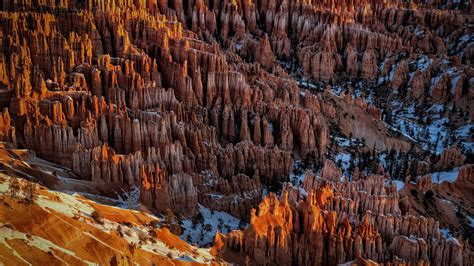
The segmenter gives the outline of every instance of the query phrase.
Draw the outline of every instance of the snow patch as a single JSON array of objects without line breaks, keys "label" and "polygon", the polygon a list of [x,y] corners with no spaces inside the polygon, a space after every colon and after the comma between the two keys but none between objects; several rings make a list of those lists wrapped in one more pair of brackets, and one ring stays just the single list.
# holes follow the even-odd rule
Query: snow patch
[{"label": "snow patch", "polygon": [[202,223],[196,224],[193,229],[193,224],[192,219],[182,220],[182,226],[184,231],[180,238],[188,242],[196,243],[201,246],[207,245],[213,242],[217,231],[224,233],[228,233],[233,230],[239,229],[240,224],[241,224],[240,220],[229,214],[225,212],[219,211],[212,211],[208,208],[198,203],[198,209],[202,216],[204,221]]},{"label": "snow patch", "polygon": [[[171,253],[177,255],[172,259],[185,259],[190,256],[198,263],[209,263],[213,257],[210,253],[210,249],[202,249],[196,248],[192,254],[176,250],[157,239],[154,242],[147,238],[149,230],[154,229],[148,226],[135,224],[128,226],[101,217],[101,223],[95,222],[88,218],[94,212],[94,208],[88,204],[89,200],[81,198],[77,193],[71,195],[64,193],[48,190],[46,195],[38,195],[38,199],[34,202],[47,212],[53,212],[60,213],[69,217],[74,217],[108,234],[110,234],[115,231],[120,227],[123,233],[123,237],[129,244],[133,244],[139,246],[143,250],[159,255],[166,256]],[[8,236],[12,239],[16,238],[28,240],[28,245],[36,247],[48,253],[51,249],[55,249],[77,258],[74,253],[57,246],[48,240],[36,236],[28,237],[23,233],[4,227],[0,226],[0,235],[4,236]],[[4,180],[0,183],[0,193],[7,193],[11,177],[1,174],[0,175]],[[89,232],[82,233],[94,239],[100,243],[121,253],[120,251],[112,247]],[[161,220],[153,215],[143,213],[153,220]],[[5,237],[0,237],[0,243],[5,240]],[[107,207],[120,209],[111,205]],[[18,253],[14,251],[14,255],[18,257]],[[93,264],[85,261],[84,262],[91,265]],[[238,225],[240,220],[236,219]],[[130,210],[133,213],[138,211]],[[131,196],[132,199],[137,196]]]},{"label": "snow patch", "polygon": [[385,184],[385,185],[389,185],[394,184],[396,185],[397,191],[398,192],[402,190],[404,188],[405,184],[403,181],[397,180],[384,180]]},{"label": "snow patch", "polygon": [[474,228],[474,217],[473,216],[469,216],[468,218],[469,220],[469,226],[472,228]]},{"label": "snow patch", "polygon": [[467,124],[469,125],[462,126],[455,130],[455,135],[456,133],[457,138],[469,138],[471,134],[474,130],[474,125],[472,124]]},{"label": "snow patch", "polygon": [[89,215],[95,210],[90,206],[85,204],[78,199],[79,195],[77,194],[70,195],[63,193],[54,192],[50,191],[53,195],[57,197],[58,201],[52,200],[45,196],[41,195],[40,194],[36,202],[40,207],[46,211],[50,212],[51,209],[56,212],[61,213],[69,217],[72,217],[78,212]]},{"label": "snow patch", "polygon": [[[28,236],[24,233],[7,227],[3,224],[0,224],[0,235],[3,237],[0,237],[0,243],[12,249],[8,244],[6,240],[10,240],[19,239],[28,245],[39,249],[45,252],[52,254],[55,258],[66,264],[68,264],[64,261],[62,261],[60,257],[55,254],[57,253],[53,250],[57,250],[83,262],[88,265],[95,265],[94,263],[84,260],[76,256],[76,254],[55,244],[48,240],[34,235]],[[22,260],[26,262],[15,250],[14,252],[15,256]]]},{"label": "snow patch", "polygon": [[435,183],[440,184],[444,182],[455,182],[458,176],[459,170],[458,168],[452,169],[454,170],[443,172],[436,172],[431,175],[432,179],[432,183]]},{"label": "snow patch", "polygon": [[348,173],[349,168],[351,159],[351,155],[346,153],[340,153],[335,156],[335,161],[338,166],[339,164],[342,170],[343,170],[343,174]]},{"label": "snow patch", "polygon": [[452,237],[452,235],[448,228],[443,228],[439,230],[441,231],[440,232],[444,237],[444,238],[448,239],[448,238]]},{"label": "snow patch", "polygon": [[140,189],[136,186],[134,186],[132,190],[125,193],[121,195],[119,195],[119,200],[118,198],[117,204],[120,208],[129,209],[138,209],[138,208],[140,204],[139,200],[140,196]]}]

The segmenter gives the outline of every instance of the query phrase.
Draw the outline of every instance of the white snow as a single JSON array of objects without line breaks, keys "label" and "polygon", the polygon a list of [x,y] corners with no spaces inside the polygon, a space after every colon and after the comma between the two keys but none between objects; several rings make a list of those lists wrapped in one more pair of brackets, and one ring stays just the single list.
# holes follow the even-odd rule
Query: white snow
[{"label": "white snow", "polygon": [[385,152],[382,152],[378,154],[378,158],[380,163],[382,164],[384,168],[387,168],[387,163],[386,159],[387,155]]},{"label": "white snow", "polygon": [[388,179],[384,180],[385,184],[388,185],[392,184],[392,183],[396,185],[397,189],[397,192],[401,191],[404,188],[405,184],[403,181],[397,180],[386,180]]},{"label": "white snow", "polygon": [[397,190],[397,191],[401,191],[404,187],[405,183],[404,185],[404,182],[397,180],[395,180],[394,183],[396,184]]},{"label": "white snow", "polygon": [[269,130],[273,133],[274,133],[274,128],[272,123],[270,123],[272,122],[268,123]]},{"label": "white snow", "polygon": [[305,173],[299,174],[298,175],[292,172],[289,176],[290,181],[294,186],[299,187],[300,187],[304,180]]},{"label": "white snow", "polygon": [[443,228],[439,230],[441,231],[440,232],[444,237],[444,238],[448,239],[448,238],[452,237],[452,235],[448,228]]},{"label": "white snow", "polygon": [[117,202],[117,206],[118,206],[125,209],[136,209],[139,207],[140,189],[136,186],[134,186],[132,190],[125,193],[121,195],[119,195],[119,198]]},{"label": "white snow", "polygon": [[[0,224],[0,235],[3,237],[0,237],[0,242],[6,246],[11,249],[9,245],[6,240],[10,240],[19,239],[28,245],[39,249],[43,251],[51,254],[57,259],[61,261],[65,264],[67,264],[66,262],[61,260],[61,258],[57,256],[55,250],[57,250],[81,261],[88,265],[95,265],[94,263],[84,260],[76,256],[76,254],[55,244],[48,240],[34,235],[28,236],[21,232],[7,227],[3,224]],[[15,256],[26,262],[27,264],[31,264],[25,260],[15,251]]]},{"label": "white snow", "polygon": [[179,237],[185,241],[189,240],[193,243],[196,243],[201,246],[207,245],[212,243],[217,231],[224,233],[228,233],[233,230],[239,229],[240,220],[229,214],[225,212],[217,211],[212,212],[210,209],[198,203],[198,209],[205,221],[201,224],[196,224],[193,230],[192,219],[182,220],[182,226],[185,232]]},{"label": "white snow", "polygon": [[307,191],[303,188],[299,187],[301,188],[298,188],[299,194],[302,196],[307,197],[308,195]]},{"label": "white snow", "polygon": [[[79,211],[85,214],[89,214],[93,212],[94,209],[91,207],[78,200],[76,196],[80,196],[77,194],[69,195],[65,193],[50,191],[51,196],[56,198],[58,200],[52,200],[47,197],[42,195],[38,195],[38,199],[36,201],[39,207],[49,212],[52,210],[63,214],[67,216],[72,217]],[[2,174],[1,177],[6,179],[0,183],[0,193],[7,193],[10,182],[13,177],[7,176]],[[21,190],[19,194],[20,196],[25,193]],[[20,178],[20,185],[24,182]]]},{"label": "white snow", "polygon": [[338,166],[340,161],[340,166],[343,171],[343,173],[347,173],[349,169],[351,159],[351,155],[346,153],[340,153],[335,156],[335,161]]},{"label": "white snow", "polygon": [[434,148],[435,151],[439,154],[443,151],[445,147],[444,148],[442,144],[445,139],[446,139],[447,135],[447,130],[446,132],[445,124],[449,122],[448,118],[442,118],[440,119],[435,121],[430,125],[428,126],[429,138],[429,142],[435,144],[439,134],[439,140],[437,144]]},{"label": "white snow", "polygon": [[301,160],[296,160],[293,166],[293,170],[292,171],[289,175],[289,179],[293,186],[296,187],[300,187],[304,180],[305,172],[302,168],[303,168],[303,166]]},{"label": "white snow", "polygon": [[350,139],[341,137],[331,136],[332,139],[336,142],[338,146],[345,148],[352,147],[362,147],[364,146],[361,142],[356,139]]},{"label": "white snow", "polygon": [[54,201],[44,196],[40,195],[36,202],[40,207],[49,212],[52,210],[56,212],[61,213],[69,217],[73,217],[78,211],[84,214],[90,215],[94,210],[91,206],[87,205],[82,202],[78,200],[77,196],[79,196],[78,194],[70,195],[64,193],[50,192],[54,195],[58,197],[59,201]]},{"label": "white snow", "polygon": [[306,80],[301,80],[297,81],[297,84],[300,86],[307,87],[305,88],[317,89],[318,87],[314,84],[310,82],[309,82]]},{"label": "white snow", "polygon": [[383,125],[392,130],[400,133],[404,136],[412,141],[416,142],[416,141],[413,137],[406,133],[405,134],[406,130],[402,130],[404,129],[404,125],[403,120],[399,125],[400,130],[384,122],[383,121]]},{"label": "white snow", "polygon": [[337,265],[340,266],[351,266],[355,264],[355,263],[354,259],[353,261],[349,261],[345,263],[339,264]]},{"label": "white snow", "polygon": [[430,112],[438,113],[442,111],[443,107],[443,105],[441,104],[435,104],[431,106],[427,111]]},{"label": "white snow", "polygon": [[5,181],[2,181],[0,184],[0,193],[6,193],[8,191],[9,187],[10,178],[9,178],[6,176],[3,175],[0,177],[5,178]]},{"label": "white snow", "polygon": [[455,182],[458,176],[459,170],[458,168],[452,169],[454,170],[443,172],[436,172],[431,175],[432,179],[432,183],[435,183],[440,184],[443,182]]},{"label": "white snow", "polygon": [[454,95],[457,84],[461,76],[459,75],[455,77],[451,80],[451,89],[450,91],[452,95]]},{"label": "white snow", "polygon": [[[212,259],[209,249],[195,249],[196,254],[192,254],[178,251],[171,247],[156,239],[152,241],[146,237],[150,229],[149,226],[133,224],[130,227],[101,217],[101,223],[97,223],[85,218],[90,217],[95,208],[88,204],[89,200],[81,198],[78,194],[71,195],[64,193],[49,190],[48,197],[43,195],[39,195],[35,203],[48,212],[55,212],[63,214],[69,217],[74,217],[76,214],[76,218],[106,233],[110,234],[120,226],[125,240],[131,244],[138,245],[142,249],[152,253],[167,256],[170,252],[177,255],[175,259],[184,259],[192,257],[194,261],[201,263],[209,263]],[[35,236],[28,237],[28,244],[47,251],[53,248],[75,257],[74,253],[57,246],[45,239]],[[25,239],[27,237],[23,233],[9,229],[4,227],[0,227],[0,235],[10,236],[10,239],[15,238]],[[8,185],[11,177],[0,174],[4,179],[0,184],[0,193],[4,193],[8,191]],[[89,232],[82,233],[109,247],[113,248]],[[239,220],[232,217],[234,220],[225,219],[225,223],[234,225],[236,220],[238,226]],[[152,215],[144,214],[152,219],[160,221],[160,219]],[[0,237],[0,242],[4,241],[4,237]],[[226,216],[217,214],[218,218]],[[119,208],[110,205],[109,208]],[[133,198],[137,197],[135,192],[135,196],[130,196]],[[138,212],[131,209],[130,212]],[[17,252],[13,254],[19,256]],[[214,219],[215,215],[210,218]],[[84,261],[88,264],[92,264],[91,263]]]},{"label": "white snow", "polygon": [[441,80],[441,76],[436,76],[432,78],[431,79],[431,86],[429,88],[429,95],[432,96],[432,91],[433,93],[434,85],[435,87],[440,80]]},{"label": "white snow", "polygon": [[333,87],[332,85],[333,94],[334,94],[338,96],[340,95],[343,90],[343,88],[341,86],[335,85]]},{"label": "white snow", "polygon": [[187,262],[196,262],[196,261],[188,256],[184,256],[176,259]]},{"label": "white snow", "polygon": [[334,137],[335,140],[338,145],[342,147],[350,147],[351,140],[349,139],[338,137]]},{"label": "white snow", "polygon": [[428,58],[426,55],[422,55],[420,59],[417,62],[417,66],[418,70],[423,71],[425,71],[429,66],[432,62],[434,60]]},{"label": "white snow", "polygon": [[469,152],[474,153],[474,142],[461,142],[461,144],[464,148],[465,150]]},{"label": "white snow", "polygon": [[460,245],[461,246],[460,242],[455,238],[454,237],[450,237],[447,239],[447,243],[448,242],[452,243],[456,245]]},{"label": "white snow", "polygon": [[414,31],[414,33],[417,37],[421,38],[424,34],[424,31],[419,28],[419,26],[417,26]]},{"label": "white snow", "polygon": [[207,193],[206,195],[210,196],[212,198],[217,199],[221,199],[225,196],[221,194]]},{"label": "white snow", "polygon": [[474,126],[473,124],[469,124],[458,128],[458,129],[455,130],[455,133],[458,138],[469,138],[470,134],[471,131],[474,130]]},{"label": "white snow", "polygon": [[422,145],[423,149],[432,151],[439,154],[444,150],[448,136],[448,131],[447,126],[450,120],[446,117],[442,117],[443,109],[443,105],[439,104],[434,105],[424,112],[423,116],[430,116],[431,120],[425,125],[419,124],[419,118],[416,114],[414,104],[411,104],[405,107],[400,103],[392,112],[393,121],[392,125],[389,125],[384,122],[385,127],[398,132],[412,141]]}]

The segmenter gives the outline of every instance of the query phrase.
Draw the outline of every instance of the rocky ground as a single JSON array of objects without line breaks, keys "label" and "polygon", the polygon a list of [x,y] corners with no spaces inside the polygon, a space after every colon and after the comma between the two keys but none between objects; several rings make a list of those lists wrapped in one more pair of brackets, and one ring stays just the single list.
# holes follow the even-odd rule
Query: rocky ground
[{"label": "rocky ground", "polygon": [[[473,9],[471,1],[297,1],[293,0],[225,1],[200,0],[26,1],[2,1],[0,17],[0,140],[0,165],[4,186],[14,179],[42,184],[39,197],[34,203],[24,204],[4,188],[0,213],[3,235],[0,261],[30,262],[113,263],[127,262],[169,264],[177,262],[303,265],[399,264],[474,265],[473,139],[474,73],[471,63],[474,54]],[[86,248],[87,242],[70,248],[59,231],[46,234],[17,212],[30,209],[57,230],[63,230],[61,223],[76,224],[74,234],[103,249]],[[42,205],[68,206],[70,200],[89,206],[72,217]],[[116,214],[101,226],[89,221],[92,211]],[[118,215],[131,233],[127,236],[102,227],[118,223]],[[132,237],[137,230],[148,235],[136,242]],[[152,214],[157,228],[146,225]],[[195,248],[189,244],[211,247],[209,251]],[[57,203],[43,203],[57,194]]]}]

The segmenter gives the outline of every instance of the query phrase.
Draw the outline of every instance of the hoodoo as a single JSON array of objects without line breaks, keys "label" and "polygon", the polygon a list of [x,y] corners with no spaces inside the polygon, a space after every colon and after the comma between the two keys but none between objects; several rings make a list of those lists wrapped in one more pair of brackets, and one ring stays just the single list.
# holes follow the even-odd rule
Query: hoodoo
[{"label": "hoodoo", "polygon": [[[474,59],[473,3],[465,0],[408,1],[224,0],[185,0],[173,1],[141,0],[29,1],[5,0],[0,6],[0,265],[91,264],[162,264],[317,265],[474,265],[474,168],[474,70],[471,63]],[[34,222],[24,214],[34,215]]]}]

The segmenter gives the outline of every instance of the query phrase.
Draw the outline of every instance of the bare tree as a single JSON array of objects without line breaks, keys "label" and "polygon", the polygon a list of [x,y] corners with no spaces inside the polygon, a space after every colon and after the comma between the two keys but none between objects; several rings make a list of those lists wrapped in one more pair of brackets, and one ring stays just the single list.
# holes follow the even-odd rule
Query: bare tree
[{"label": "bare tree", "polygon": [[26,196],[25,197],[25,201],[29,204],[31,204],[35,202],[35,201],[38,197],[37,191],[37,187],[36,183],[32,182],[27,182],[27,184],[25,188],[25,192]]},{"label": "bare tree", "polygon": [[11,177],[10,179],[9,188],[9,192],[11,197],[13,198],[17,198],[20,191],[20,184],[18,180],[19,179],[15,177]]}]

